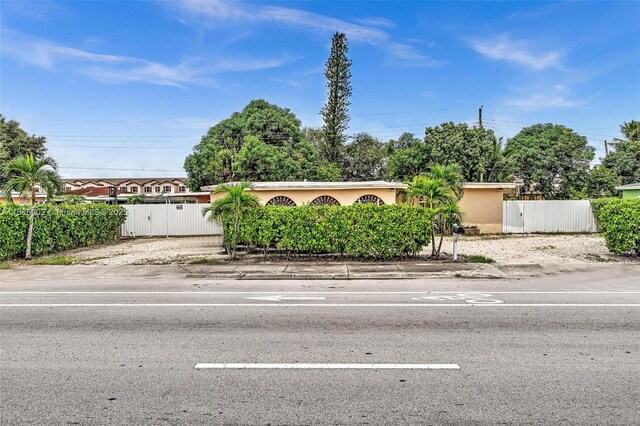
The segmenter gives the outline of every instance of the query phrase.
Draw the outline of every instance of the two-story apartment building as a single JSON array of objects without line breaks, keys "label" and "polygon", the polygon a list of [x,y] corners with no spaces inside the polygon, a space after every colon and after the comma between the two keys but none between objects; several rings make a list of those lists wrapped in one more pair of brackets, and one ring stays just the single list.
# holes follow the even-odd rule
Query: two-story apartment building
[{"label": "two-story apartment building", "polygon": [[82,178],[63,179],[65,188],[64,191],[66,193],[80,189],[95,188],[101,188],[115,186],[119,192],[126,193],[151,195],[172,194],[187,193],[188,189],[186,183],[187,177],[167,177],[165,178]]}]

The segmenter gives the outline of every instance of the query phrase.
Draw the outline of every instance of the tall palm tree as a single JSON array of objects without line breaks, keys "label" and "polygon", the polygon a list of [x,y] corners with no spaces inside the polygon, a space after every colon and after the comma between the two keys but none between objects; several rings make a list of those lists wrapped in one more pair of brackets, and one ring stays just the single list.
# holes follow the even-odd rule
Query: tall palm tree
[{"label": "tall palm tree", "polygon": [[454,224],[461,222],[462,214],[457,204],[462,198],[464,190],[464,180],[461,171],[460,166],[456,164],[452,164],[444,166],[436,164],[431,167],[427,176],[433,179],[441,179],[445,181],[449,189],[455,198],[455,201],[440,207],[435,217],[434,225],[440,235],[438,247],[435,251],[435,256],[439,258],[445,233],[451,230]]},{"label": "tall palm tree", "polygon": [[[446,181],[440,178],[433,179],[425,175],[414,177],[413,181],[409,183],[405,193],[405,199],[412,204],[417,202],[422,204],[429,209],[437,211],[441,208],[456,203],[456,199]],[[437,224],[434,217],[434,222],[431,229],[432,251],[432,256],[437,257],[435,242],[435,228]]]},{"label": "tall palm tree", "polygon": [[34,221],[35,211],[36,187],[39,186],[47,195],[50,198],[57,192],[62,190],[63,184],[57,172],[57,163],[50,157],[46,157],[39,159],[34,158],[33,154],[28,154],[9,161],[4,167],[4,174],[10,178],[3,189],[7,198],[10,198],[12,191],[17,191],[21,196],[26,197],[30,192],[31,198],[30,220],[27,235],[25,259],[31,259],[31,251]]},{"label": "tall palm tree", "polygon": [[260,205],[260,201],[257,196],[246,192],[247,189],[252,189],[251,183],[246,182],[232,184],[223,184],[218,186],[212,193],[217,194],[226,191],[226,195],[215,201],[209,207],[203,208],[203,215],[211,213],[209,220],[216,222],[224,226],[226,220],[230,218],[233,222],[232,234],[230,237],[225,234],[225,247],[228,254],[231,250],[231,256],[235,257],[238,240],[240,222],[246,210]]}]

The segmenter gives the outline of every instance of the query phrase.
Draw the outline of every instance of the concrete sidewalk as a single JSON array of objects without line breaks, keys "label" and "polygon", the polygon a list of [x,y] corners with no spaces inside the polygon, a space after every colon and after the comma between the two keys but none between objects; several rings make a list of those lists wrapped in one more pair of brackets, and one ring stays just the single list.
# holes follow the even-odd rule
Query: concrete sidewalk
[{"label": "concrete sidewalk", "polygon": [[[93,278],[109,280],[122,280],[131,279],[152,280],[157,277],[170,278],[178,280],[203,278],[210,279],[251,280],[365,280],[440,278],[463,278],[482,279],[523,278],[593,270],[609,265],[569,264],[512,264],[506,265],[467,263],[411,263],[319,262],[282,262],[266,263],[225,263],[205,265],[180,264],[160,265],[136,265],[114,266],[81,265],[53,266],[19,265],[7,270],[0,270],[0,282],[63,280],[78,281]],[[616,265],[617,269],[625,266],[632,269],[633,265]],[[636,267],[640,273],[640,265]]]}]

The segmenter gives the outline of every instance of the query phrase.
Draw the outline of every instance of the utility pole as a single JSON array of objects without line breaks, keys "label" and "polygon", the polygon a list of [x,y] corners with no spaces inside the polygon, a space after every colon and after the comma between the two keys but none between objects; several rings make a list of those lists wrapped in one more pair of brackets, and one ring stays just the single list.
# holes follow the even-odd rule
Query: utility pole
[{"label": "utility pole", "polygon": [[479,122],[479,126],[482,130],[483,127],[482,118],[483,109],[483,106],[480,106],[479,110],[478,111]]},{"label": "utility pole", "polygon": [[608,155],[608,144],[606,140],[604,141],[605,155]]}]

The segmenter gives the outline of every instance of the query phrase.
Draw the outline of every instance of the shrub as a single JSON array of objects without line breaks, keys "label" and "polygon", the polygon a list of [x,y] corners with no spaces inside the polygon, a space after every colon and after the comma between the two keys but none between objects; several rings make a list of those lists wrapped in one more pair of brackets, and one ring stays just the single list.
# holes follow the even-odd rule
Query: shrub
[{"label": "shrub", "polygon": [[[68,205],[64,204],[60,206],[46,205],[38,205],[35,209],[35,215],[32,250],[34,255],[39,255],[110,241],[117,238],[119,226],[123,223],[126,217],[126,211],[123,207],[100,204]],[[0,204],[0,259],[6,259],[24,255],[26,247],[26,237],[29,220],[29,206],[10,204]]]},{"label": "shrub", "polygon": [[[360,257],[386,259],[419,252],[429,243],[434,212],[421,207],[398,205],[354,205],[352,206],[312,206],[290,207],[264,206],[248,210],[241,221],[239,243],[264,249],[275,248],[289,253],[328,254],[343,254]],[[231,224],[228,220],[225,224],[225,232],[230,231]]]},{"label": "shrub", "polygon": [[599,221],[599,225],[603,232],[608,249],[613,253],[620,254],[638,254],[640,251],[640,199],[629,199],[625,200],[617,198],[609,198],[605,199],[592,200],[592,204],[594,214]]}]

